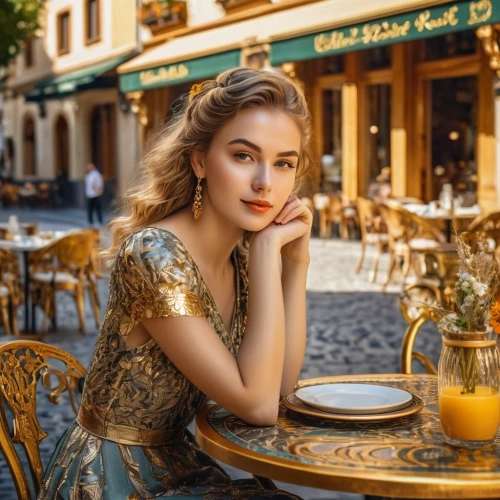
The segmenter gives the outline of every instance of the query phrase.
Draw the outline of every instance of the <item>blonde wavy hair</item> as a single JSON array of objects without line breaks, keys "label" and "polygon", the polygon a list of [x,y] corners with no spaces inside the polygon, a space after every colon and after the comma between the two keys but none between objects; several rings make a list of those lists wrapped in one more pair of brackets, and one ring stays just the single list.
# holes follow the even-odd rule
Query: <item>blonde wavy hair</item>
[{"label": "blonde wavy hair", "polygon": [[[300,152],[297,173],[297,182],[311,168],[311,157],[309,146],[311,134],[311,119],[303,93],[295,83],[283,75],[269,71],[244,68],[236,68],[222,73],[216,79],[193,85],[191,92],[165,128],[156,138],[141,162],[139,173],[139,183],[125,194],[122,207],[123,215],[114,218],[109,225],[112,236],[111,247],[102,253],[108,265],[113,262],[123,241],[136,230],[147,227],[192,203],[197,180],[190,163],[190,152],[194,149],[207,150],[216,132],[244,108],[262,106],[285,112],[296,121],[302,131],[302,147]],[[294,192],[300,186],[296,181]]]}]

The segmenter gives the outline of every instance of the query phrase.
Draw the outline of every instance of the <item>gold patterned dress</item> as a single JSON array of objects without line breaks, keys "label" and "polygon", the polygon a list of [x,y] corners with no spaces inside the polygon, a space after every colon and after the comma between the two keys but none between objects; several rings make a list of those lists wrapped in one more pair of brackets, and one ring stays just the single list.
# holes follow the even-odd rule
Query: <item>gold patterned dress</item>
[{"label": "gold patterned dress", "polygon": [[218,464],[198,447],[192,435],[186,428],[195,415],[209,399],[179,371],[152,339],[138,348],[126,348],[127,334],[144,318],[171,316],[204,316],[230,351],[236,356],[242,337],[246,321],[248,280],[246,260],[236,248],[231,257],[236,270],[236,300],[230,332],[226,330],[212,296],[191,256],[178,238],[168,231],[155,228],[145,228],[134,233],[125,240],[120,248],[110,280],[108,305],[85,383],[79,414],[75,422],[61,438],[47,468],[39,499],[132,500],[160,498],[253,499],[265,498],[290,499],[298,497],[276,489],[271,481],[252,479],[232,481]]}]

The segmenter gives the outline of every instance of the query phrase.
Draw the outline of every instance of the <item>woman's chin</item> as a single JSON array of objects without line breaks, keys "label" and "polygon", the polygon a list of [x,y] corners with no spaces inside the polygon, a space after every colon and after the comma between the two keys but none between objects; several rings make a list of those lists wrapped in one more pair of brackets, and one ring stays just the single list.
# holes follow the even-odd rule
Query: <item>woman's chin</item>
[{"label": "woman's chin", "polygon": [[263,221],[242,221],[242,222],[239,226],[241,229],[247,232],[258,232],[266,228],[270,223],[270,222],[266,220],[267,221],[261,220]]}]

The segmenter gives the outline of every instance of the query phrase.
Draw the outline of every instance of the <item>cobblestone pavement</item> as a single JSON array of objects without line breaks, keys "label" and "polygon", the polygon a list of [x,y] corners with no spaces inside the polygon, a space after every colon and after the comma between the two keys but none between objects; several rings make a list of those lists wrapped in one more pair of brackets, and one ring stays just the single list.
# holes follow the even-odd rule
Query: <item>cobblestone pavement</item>
[{"label": "cobblestone pavement", "polygon": [[[399,358],[401,342],[406,326],[398,307],[398,285],[389,286],[387,293],[381,293],[381,284],[387,272],[387,255],[381,259],[378,283],[372,285],[368,278],[373,256],[372,250],[367,253],[364,269],[359,276],[354,273],[360,254],[360,243],[356,241],[345,242],[335,239],[324,241],[314,238],[311,243],[311,265],[307,283],[308,315],[308,340],[306,356],[301,378],[340,374],[397,372],[399,368]],[[59,346],[76,356],[86,367],[89,363],[97,333],[88,299],[86,305],[86,336],[77,333],[77,319],[71,297],[60,294],[58,301],[59,330],[48,334],[46,342]],[[46,398],[40,397],[38,415],[42,428],[50,434],[41,444],[41,454],[44,465],[48,460],[58,438],[75,417],[65,400],[57,407],[47,402]],[[62,229],[73,227],[87,227],[83,210],[63,210],[19,210],[15,212],[22,221],[38,221],[41,230]],[[292,491],[306,499],[362,500],[362,496],[303,487],[278,482],[279,487]],[[436,360],[440,349],[440,338],[430,326],[420,334],[417,345]],[[9,473],[4,461],[0,457],[0,499],[11,500],[16,498]],[[102,303],[106,302],[107,280],[101,280],[99,286]],[[246,477],[247,473],[225,466],[232,477]],[[4,209],[0,213],[0,222],[6,221],[10,212]],[[109,237],[104,229],[104,240]]]}]

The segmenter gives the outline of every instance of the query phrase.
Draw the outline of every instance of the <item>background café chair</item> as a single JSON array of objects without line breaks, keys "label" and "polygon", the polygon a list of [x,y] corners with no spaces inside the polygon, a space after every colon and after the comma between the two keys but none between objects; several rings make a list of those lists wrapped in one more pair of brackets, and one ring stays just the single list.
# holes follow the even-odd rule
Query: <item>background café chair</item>
[{"label": "background caf\u00e9 chair", "polygon": [[490,245],[492,250],[494,249],[497,260],[500,262],[500,210],[486,214],[480,215],[473,220],[467,228],[466,232],[476,234],[485,237]]},{"label": "background caf\u00e9 chair", "polygon": [[364,261],[367,245],[376,245],[377,251],[373,264],[373,271],[372,282],[376,281],[379,260],[381,254],[387,251],[388,237],[385,225],[382,223],[382,219],[377,205],[372,201],[362,197],[358,197],[357,202],[357,208],[361,238],[361,256],[356,270],[356,274],[360,273]]},{"label": "background caf\u00e9 chair", "polygon": [[319,225],[319,234],[320,238],[325,238],[331,235],[331,229],[329,226],[329,222],[328,211],[330,200],[327,194],[321,193],[315,193],[312,198],[315,211],[318,215]]},{"label": "background caf\u00e9 chair", "polygon": [[382,287],[383,291],[391,281],[397,268],[400,267],[403,280],[407,277],[410,267],[411,250],[408,244],[411,235],[410,228],[410,220],[408,216],[408,212],[403,210],[399,207],[388,204],[380,204],[379,208],[383,221],[387,227],[388,239],[389,261],[389,266],[387,278]]},{"label": "background caf\u00e9 chair", "polygon": [[20,279],[19,264],[18,259],[15,253],[6,249],[0,249],[0,311],[3,324],[7,335],[19,335],[19,331],[17,321],[17,306],[23,302],[23,294]]},{"label": "background caf\u00e9 chair", "polygon": [[36,196],[37,198],[37,205],[39,206],[52,207],[52,195],[53,189],[51,185],[47,182],[43,182],[38,185],[38,191]]},{"label": "background caf\u00e9 chair", "polygon": [[[43,472],[39,444],[48,435],[41,427],[37,417],[37,389],[44,389],[48,392],[47,397],[51,403],[58,404],[61,393],[68,392],[69,400],[76,416],[79,404],[77,398],[80,392],[86,372],[85,368],[70,354],[56,347],[36,341],[21,341],[17,340],[0,344],[0,450],[4,456],[12,476],[19,499],[30,500],[31,496],[27,474],[23,468],[20,457],[13,443],[20,443],[26,454],[36,496],[42,485]],[[10,431],[7,419],[6,407],[10,410],[13,417],[13,432]]]},{"label": "background caf\u00e9 chair", "polygon": [[332,237],[332,225],[337,224],[339,229],[340,236],[345,240],[349,239],[349,234],[348,225],[355,223],[355,215],[351,214],[353,207],[346,207],[342,200],[341,196],[334,194],[317,193],[313,195],[313,205],[318,215],[319,223],[319,233],[321,238]]},{"label": "background caf\u00e9 chair", "polygon": [[0,200],[3,207],[7,207],[19,204],[20,197],[19,192],[19,186],[12,184],[4,184],[0,190]]},{"label": "background caf\u00e9 chair", "polygon": [[387,227],[389,238],[389,244],[390,262],[387,280],[383,287],[384,289],[391,280],[399,260],[401,264],[403,281],[404,283],[412,266],[413,266],[418,277],[420,273],[419,268],[416,264],[416,254],[425,255],[428,251],[433,251],[446,243],[446,238],[438,229],[434,227],[423,218],[405,209],[398,204],[388,201],[379,207],[383,219]]},{"label": "background caf\u00e9 chair", "polygon": [[406,212],[411,228],[408,243],[410,250],[410,265],[414,270],[418,278],[429,272],[429,264],[426,259],[428,255],[445,251],[450,251],[450,248],[455,249],[454,245],[448,244],[444,233],[431,223],[417,214],[408,211],[402,208]]},{"label": "background caf\u00e9 chair", "polygon": [[332,232],[332,227],[335,223],[338,227],[340,237],[344,240],[349,240],[349,235],[347,221],[344,214],[344,208],[343,204],[342,199],[339,195],[335,195],[329,194],[329,202],[328,206],[327,211],[328,222],[330,223],[330,235]]},{"label": "background caf\u00e9 chair", "polygon": [[92,231],[82,231],[68,234],[48,245],[35,254],[31,272],[33,301],[43,309],[45,315],[42,328],[42,334],[46,333],[47,327],[47,319],[51,317],[54,328],[56,324],[56,292],[63,291],[71,293],[76,303],[78,315],[80,332],[84,333],[85,328],[84,321],[84,288],[89,287],[92,306],[98,328],[100,324],[100,312],[95,275],[91,272],[93,268],[91,258],[96,245],[96,233]]}]

